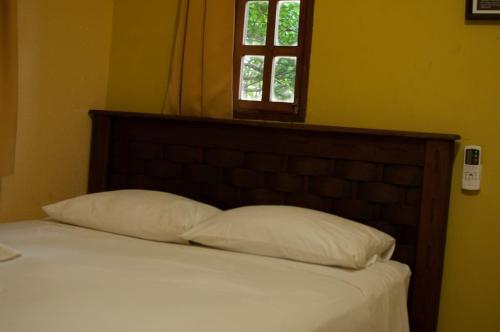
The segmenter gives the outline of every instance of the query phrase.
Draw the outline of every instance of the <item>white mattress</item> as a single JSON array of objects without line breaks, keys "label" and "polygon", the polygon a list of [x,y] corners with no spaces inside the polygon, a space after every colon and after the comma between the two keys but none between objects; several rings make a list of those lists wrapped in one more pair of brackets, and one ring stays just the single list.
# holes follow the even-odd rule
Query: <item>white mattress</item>
[{"label": "white mattress", "polygon": [[0,242],[23,252],[20,258],[0,263],[0,331],[19,332],[38,331],[63,332],[116,331],[230,332],[277,332],[408,331],[406,296],[410,272],[406,266],[393,261],[377,263],[363,270],[353,271],[271,258],[222,251],[200,247],[151,242],[62,224],[40,221],[0,224]]}]

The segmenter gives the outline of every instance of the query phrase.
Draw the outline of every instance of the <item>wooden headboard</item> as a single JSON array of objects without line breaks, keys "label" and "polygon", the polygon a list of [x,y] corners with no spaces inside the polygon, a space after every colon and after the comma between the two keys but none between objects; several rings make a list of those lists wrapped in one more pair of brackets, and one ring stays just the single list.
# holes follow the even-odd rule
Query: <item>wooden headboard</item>
[{"label": "wooden headboard", "polygon": [[409,296],[409,308],[412,331],[435,331],[438,313],[452,166],[457,135],[415,133],[263,122],[205,119],[103,111],[90,111],[93,122],[88,192],[128,188],[152,189],[176,193],[217,206],[224,209],[257,204],[283,204],[307,207],[340,215],[380,229],[396,238],[397,244],[394,259],[410,265],[413,273]]}]

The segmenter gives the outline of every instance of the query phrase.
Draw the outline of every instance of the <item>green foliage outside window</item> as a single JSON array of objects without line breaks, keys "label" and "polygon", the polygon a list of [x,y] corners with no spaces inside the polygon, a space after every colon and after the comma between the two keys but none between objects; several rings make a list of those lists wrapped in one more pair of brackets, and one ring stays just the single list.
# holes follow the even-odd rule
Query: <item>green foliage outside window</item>
[{"label": "green foliage outside window", "polygon": [[262,96],[263,75],[264,65],[264,57],[258,56],[245,56],[244,59],[243,69],[242,92],[241,97],[246,100],[255,100],[260,101]]},{"label": "green foliage outside window", "polygon": [[300,2],[294,1],[286,1],[280,4],[278,18],[279,22],[278,26],[277,43],[275,44],[282,46],[293,46],[297,45],[299,30],[299,22],[300,6]]},{"label": "green foliage outside window", "polygon": [[284,57],[278,59],[275,64],[273,87],[273,95],[272,97],[274,101],[287,102],[293,102],[294,100],[295,83],[296,71],[296,59],[289,57]]},{"label": "green foliage outside window", "polygon": [[[281,1],[278,6],[277,25],[277,34],[274,40],[276,46],[296,46],[298,41],[299,27],[300,1]],[[266,41],[268,14],[268,1],[250,1],[247,8],[246,27],[244,39],[244,44],[249,45],[265,45]],[[296,70],[296,58],[281,58],[275,63],[274,74],[273,99],[276,101],[293,102],[294,97]],[[263,84],[262,79],[263,64],[260,59],[254,58],[242,67],[242,91],[244,95],[256,97],[262,94],[262,88]],[[266,61],[271,61],[271,59],[266,59]]]},{"label": "green foliage outside window", "polygon": [[247,5],[246,32],[245,30],[244,45],[265,45],[266,39],[267,28],[268,8],[268,1],[250,1]]}]

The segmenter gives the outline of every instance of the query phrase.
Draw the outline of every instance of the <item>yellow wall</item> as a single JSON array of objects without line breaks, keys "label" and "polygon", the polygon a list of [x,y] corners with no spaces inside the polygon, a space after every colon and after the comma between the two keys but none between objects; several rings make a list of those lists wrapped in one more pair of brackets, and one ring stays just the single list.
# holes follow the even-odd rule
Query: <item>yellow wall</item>
[{"label": "yellow wall", "polygon": [[161,112],[166,90],[168,71],[174,38],[174,28],[176,23],[177,1],[151,0],[137,2],[137,0],[115,0],[114,12],[113,35],[110,66],[109,85],[107,104],[109,109],[142,112]]},{"label": "yellow wall", "polygon": [[108,79],[113,7],[113,0],[19,0],[19,27],[20,87],[15,174],[1,179],[0,204],[0,221],[28,219],[43,216],[39,206],[85,192],[89,150],[90,124],[87,113],[88,109],[105,106]]},{"label": "yellow wall", "polygon": [[[500,187],[500,59],[500,24],[472,24],[464,22],[465,0],[373,1],[342,1],[316,0],[307,122],[345,126],[456,133],[463,136],[462,144],[480,144],[484,150],[484,176],[483,187],[479,195],[470,195],[460,192],[461,151],[457,157],[453,182],[439,328],[440,332],[473,331],[500,331],[500,313],[497,302],[500,297],[500,197],[496,192]],[[108,105],[112,109],[160,112],[168,69],[175,16],[174,5],[165,1],[148,1],[143,4],[126,0],[116,0]]]}]

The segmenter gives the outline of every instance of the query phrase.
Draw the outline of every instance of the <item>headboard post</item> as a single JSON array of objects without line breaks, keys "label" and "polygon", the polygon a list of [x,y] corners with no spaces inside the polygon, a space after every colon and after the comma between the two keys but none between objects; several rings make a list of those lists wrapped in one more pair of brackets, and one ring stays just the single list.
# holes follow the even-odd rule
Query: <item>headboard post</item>
[{"label": "headboard post", "polygon": [[95,113],[91,111],[90,115],[92,119],[92,133],[91,148],[88,183],[88,192],[91,193],[98,192],[106,190],[108,169],[110,136],[111,132],[111,119],[109,115]]},{"label": "headboard post", "polygon": [[437,327],[441,281],[444,257],[448,212],[449,199],[454,151],[454,141],[448,141],[428,140],[426,143],[424,173],[421,203],[421,210],[418,239],[416,266],[415,271],[414,288],[420,290],[414,294],[411,312],[413,331],[436,331]]}]

